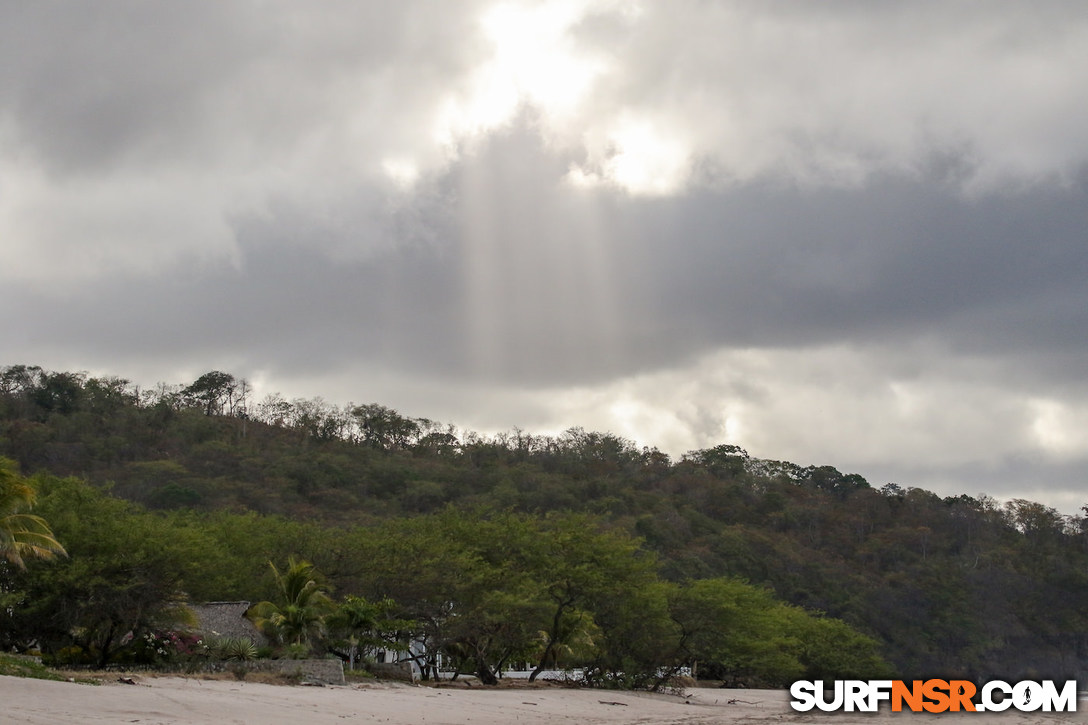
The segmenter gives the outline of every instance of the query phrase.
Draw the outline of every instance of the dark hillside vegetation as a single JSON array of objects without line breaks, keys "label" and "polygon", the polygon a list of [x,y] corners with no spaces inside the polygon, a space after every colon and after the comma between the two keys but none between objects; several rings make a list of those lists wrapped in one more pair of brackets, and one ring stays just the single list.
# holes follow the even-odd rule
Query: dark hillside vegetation
[{"label": "dark hillside vegetation", "polygon": [[[947,497],[891,483],[875,489],[864,478],[832,468],[756,459],[732,445],[691,452],[678,460],[606,433],[572,429],[557,438],[514,432],[488,438],[396,412],[379,404],[335,406],[319,399],[253,401],[245,382],[215,370],[186,385],[140,389],[123,380],[13,366],[0,370],[0,453],[26,475],[39,475],[42,513],[72,556],[61,580],[25,582],[22,617],[45,619],[33,610],[94,579],[94,566],[113,560],[147,558],[145,570],[166,573],[157,580],[130,581],[129,591],[166,611],[181,590],[194,599],[267,598],[274,594],[266,563],[298,555],[315,564],[340,594],[398,601],[398,616],[432,621],[434,637],[456,645],[473,670],[528,656],[524,643],[541,633],[545,657],[611,657],[611,671],[631,670],[631,663],[700,643],[722,675],[817,667],[815,654],[802,664],[754,663],[777,646],[794,653],[806,627],[800,612],[822,613],[844,628],[819,657],[850,637],[874,637],[881,655],[904,677],[962,676],[982,679],[1079,676],[1088,662],[1088,521],[1023,499],[1002,504],[988,497]],[[541,572],[584,572],[594,559],[562,563],[561,542],[573,521],[600,538],[581,542],[588,549],[633,546],[641,568],[619,572],[613,597],[603,581],[587,581],[578,592],[541,584]],[[38,639],[69,645],[73,627],[119,637],[132,626],[120,611],[138,605],[123,601],[92,628],[77,613]],[[481,613],[471,631],[458,631],[435,610],[434,590],[453,592]],[[74,500],[119,528],[92,547],[94,516],[73,514]],[[757,622],[715,604],[742,601],[779,619]],[[663,607],[658,629],[638,625],[633,607]],[[744,641],[743,632],[777,627],[790,642]],[[576,630],[596,647],[560,646],[559,629]],[[113,642],[77,644],[107,660]],[[542,621],[539,632],[514,632],[512,621]],[[706,642],[705,631],[730,632],[735,640]],[[497,580],[511,588],[502,602],[491,598]],[[400,574],[429,560],[408,582]],[[619,601],[645,592],[653,601]]]}]

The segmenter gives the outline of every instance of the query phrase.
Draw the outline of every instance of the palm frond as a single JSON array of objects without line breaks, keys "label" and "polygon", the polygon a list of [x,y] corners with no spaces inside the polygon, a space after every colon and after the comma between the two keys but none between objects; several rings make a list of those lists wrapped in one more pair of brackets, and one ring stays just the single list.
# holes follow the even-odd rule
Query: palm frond
[{"label": "palm frond", "polygon": [[25,513],[36,501],[36,492],[33,486],[16,474],[14,462],[0,457],[0,557],[20,569],[26,569],[25,558],[51,559],[57,556],[67,556],[66,550],[56,539],[46,521],[41,517]]}]

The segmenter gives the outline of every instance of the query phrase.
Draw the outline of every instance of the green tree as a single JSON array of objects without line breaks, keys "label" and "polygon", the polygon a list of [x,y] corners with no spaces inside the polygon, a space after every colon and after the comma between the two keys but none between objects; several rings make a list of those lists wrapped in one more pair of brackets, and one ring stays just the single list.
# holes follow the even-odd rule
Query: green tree
[{"label": "green tree", "polygon": [[621,531],[605,529],[601,519],[583,515],[540,517],[504,512],[446,510],[436,515],[391,521],[370,531],[355,549],[365,551],[373,596],[394,599],[401,617],[420,623],[416,639],[426,652],[420,664],[426,670],[440,652],[455,669],[473,672],[484,683],[493,683],[508,663],[532,660],[538,674],[565,653],[567,665],[585,664],[596,682],[640,686],[652,684],[665,655],[674,649],[675,626],[668,614],[664,585],[656,574],[656,558],[641,549],[638,541]]},{"label": "green tree", "polygon": [[572,668],[582,663],[590,662],[599,649],[600,641],[600,630],[593,618],[591,613],[576,609],[568,609],[561,614],[557,626],[553,617],[553,627],[548,630],[541,630],[538,635],[539,647],[533,654],[533,662],[538,663],[530,675],[534,680],[544,668],[559,670]]},{"label": "green tree", "polygon": [[761,683],[779,684],[802,675],[804,668],[796,654],[799,643],[788,625],[788,608],[767,592],[735,579],[717,578],[690,582],[674,590],[670,607],[673,616],[681,628],[681,660],[693,665],[700,663],[703,669],[713,671],[720,677],[756,678]]},{"label": "green tree", "polygon": [[419,421],[402,416],[396,410],[373,403],[356,406],[351,409],[351,414],[355,419],[365,443],[386,450],[405,448],[413,440],[419,436],[421,429]]},{"label": "green tree", "polygon": [[233,415],[240,404],[244,409],[244,397],[240,395],[240,391],[244,389],[232,374],[219,371],[211,371],[202,375],[195,381],[180,392],[183,397],[190,405],[201,408],[207,416],[220,415],[225,413]]},{"label": "green tree", "polygon": [[68,554],[58,541],[44,518],[27,513],[35,504],[36,490],[30,482],[17,474],[14,461],[0,457],[0,557],[20,569],[26,569],[25,558],[50,559]]},{"label": "green tree", "polygon": [[397,603],[396,617],[417,623],[412,637],[424,652],[417,659],[422,671],[438,675],[434,667],[440,654],[457,667],[468,667],[485,683],[494,684],[503,663],[524,656],[535,647],[534,638],[541,627],[539,589],[522,564],[527,541],[533,537],[527,517],[510,514],[467,513],[450,509],[437,514],[409,519],[391,520],[365,534],[355,547],[368,560],[368,591],[376,599],[390,598]]},{"label": "green tree", "polygon": [[126,637],[135,637],[157,628],[175,626],[186,618],[183,589],[196,550],[212,545],[207,539],[174,529],[164,520],[131,503],[115,499],[81,481],[42,476],[37,479],[40,492],[38,508],[51,523],[58,538],[67,542],[68,557],[46,566],[29,566],[25,572],[16,572],[8,583],[8,606],[0,612],[0,630],[11,647],[36,640],[44,653],[55,653],[64,648],[80,653],[75,658],[104,666],[118,654]]},{"label": "green tree", "polygon": [[675,588],[671,595],[670,610],[682,631],[678,661],[712,672],[720,678],[735,678],[773,685],[781,685],[802,676],[814,678],[876,677],[890,674],[890,669],[879,654],[878,643],[838,620],[817,616],[776,599],[772,593],[736,579],[716,578],[693,581]]},{"label": "green tree", "polygon": [[365,562],[348,559],[337,543],[343,532],[315,524],[289,520],[279,516],[261,515],[252,512],[234,513],[225,511],[203,512],[184,510],[162,514],[179,537],[189,537],[209,542],[191,553],[191,569],[200,572],[200,577],[190,577],[186,582],[186,591],[196,602],[225,600],[278,601],[282,593],[268,565],[269,561],[286,561],[291,555],[309,561],[326,576],[341,581],[346,577],[336,568],[350,563],[353,569],[363,570]]},{"label": "green tree", "polygon": [[800,642],[798,657],[805,669],[804,674],[805,679],[869,679],[893,676],[893,668],[885,661],[880,652],[880,645],[875,639],[859,632],[842,621],[837,619],[810,615],[794,607],[794,627]]},{"label": "green tree", "polygon": [[396,604],[388,599],[377,602],[372,602],[360,596],[348,595],[326,619],[331,651],[348,659],[349,669],[354,670],[360,654],[371,648],[388,645],[391,639],[396,640],[396,632],[412,627],[412,623],[389,618],[391,612]]},{"label": "green tree", "polygon": [[670,616],[668,606],[669,583],[661,579],[650,569],[600,592],[591,605],[595,622],[600,632],[596,654],[585,667],[585,678],[591,684],[610,687],[657,690],[667,682],[670,667],[675,665],[676,644],[679,638],[678,628]]},{"label": "green tree", "polygon": [[656,560],[640,549],[639,541],[621,531],[605,530],[600,519],[581,514],[555,515],[537,523],[532,565],[543,591],[542,597],[547,604],[548,617],[545,631],[545,642],[530,678],[531,682],[554,661],[557,651],[570,646],[580,629],[576,623],[588,617],[589,621],[582,624],[597,629],[591,613],[608,605],[613,597],[634,596],[657,579]]},{"label": "green tree", "polygon": [[254,606],[254,621],[260,629],[282,644],[312,645],[313,640],[326,633],[325,617],[334,611],[334,605],[327,593],[328,589],[311,563],[290,557],[286,569],[281,572],[274,563],[269,562],[279,595],[279,602],[263,601]]}]

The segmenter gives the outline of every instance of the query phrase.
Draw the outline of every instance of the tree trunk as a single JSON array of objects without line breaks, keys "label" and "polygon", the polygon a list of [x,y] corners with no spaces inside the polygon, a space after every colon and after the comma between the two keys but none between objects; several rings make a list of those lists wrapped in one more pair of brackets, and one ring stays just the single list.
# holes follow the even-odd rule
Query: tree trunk
[{"label": "tree trunk", "polygon": [[482,658],[476,658],[477,665],[476,674],[483,685],[498,685],[498,679],[487,664]]},{"label": "tree trunk", "polygon": [[489,685],[498,685],[498,680],[494,672],[488,663],[485,653],[485,647],[477,642],[474,647],[475,651],[474,658],[476,665],[476,674],[482,684]]},{"label": "tree trunk", "polygon": [[535,680],[543,670],[548,659],[554,649],[556,643],[552,634],[549,634],[549,639],[544,651],[538,663],[528,678],[529,683],[536,681]]},{"label": "tree trunk", "polygon": [[565,610],[573,601],[569,599],[559,603],[554,615],[552,625],[548,635],[548,641],[539,661],[527,680],[532,683],[543,670],[558,641],[561,618]]},{"label": "tree trunk", "polygon": [[116,622],[111,621],[109,629],[102,642],[99,659],[99,667],[104,669],[107,664],[109,657],[112,651],[111,647],[116,628]]}]

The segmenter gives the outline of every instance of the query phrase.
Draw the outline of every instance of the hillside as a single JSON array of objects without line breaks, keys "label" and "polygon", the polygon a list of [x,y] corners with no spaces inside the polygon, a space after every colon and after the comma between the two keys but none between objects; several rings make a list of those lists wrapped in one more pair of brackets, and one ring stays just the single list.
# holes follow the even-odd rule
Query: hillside
[{"label": "hillside", "polygon": [[[275,396],[255,404],[244,382],[216,370],[188,384],[141,391],[124,380],[13,365],[0,371],[0,455],[14,460],[22,473],[81,478],[111,495],[172,516],[255,515],[316,530],[350,532],[447,512],[497,511],[542,520],[549,515],[587,514],[638,538],[656,557],[660,576],[673,583],[733,576],[767,589],[786,602],[842,620],[879,641],[884,657],[904,676],[962,675],[982,679],[1080,675],[1088,661],[1088,519],[1065,517],[1039,503],[958,496],[943,498],[921,489],[890,485],[874,489],[864,478],[835,469],[752,458],[734,445],[695,451],[677,460],[609,434],[572,429],[557,438],[516,432],[488,438],[401,414],[378,404],[334,406],[318,399],[286,401]],[[366,571],[337,572],[336,553],[311,549],[296,552],[322,565],[343,590]]]}]

